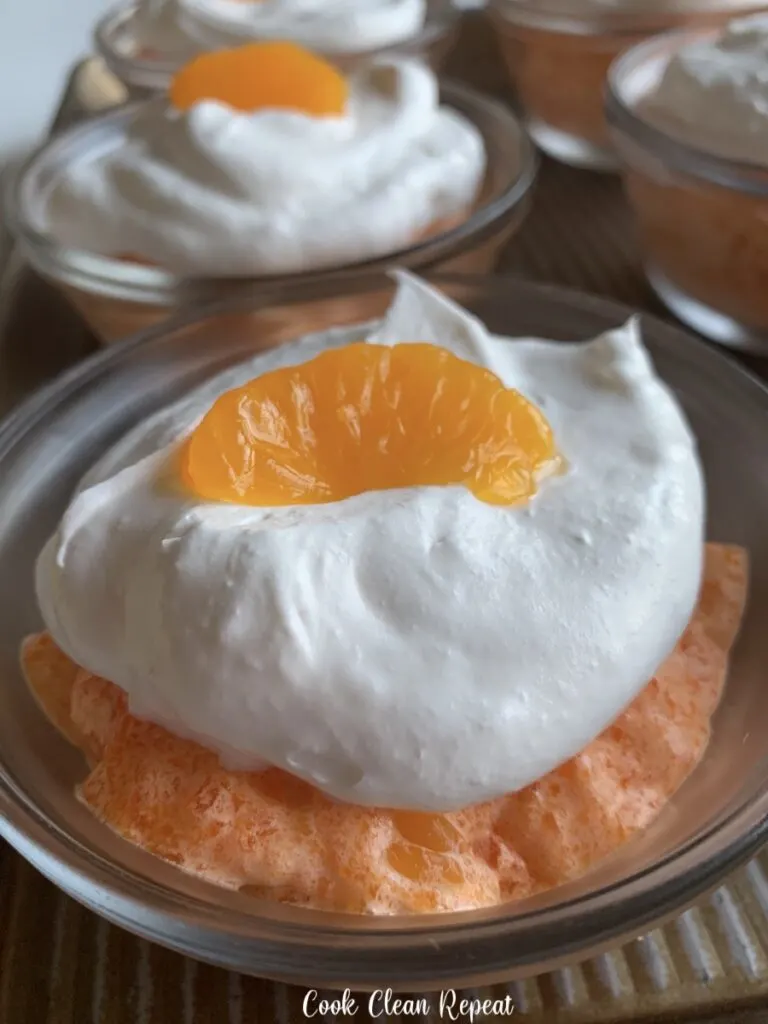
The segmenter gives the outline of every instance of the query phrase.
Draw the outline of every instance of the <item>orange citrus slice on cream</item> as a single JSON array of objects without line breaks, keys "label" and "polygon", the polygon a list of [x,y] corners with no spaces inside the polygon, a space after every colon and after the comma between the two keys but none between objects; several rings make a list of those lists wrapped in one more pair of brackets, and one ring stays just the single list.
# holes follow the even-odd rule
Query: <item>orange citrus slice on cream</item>
[{"label": "orange citrus slice on cream", "polygon": [[523,501],[535,494],[538,476],[557,458],[552,432],[542,413],[520,393],[506,387],[492,372],[459,358],[440,346],[424,343],[384,345],[357,343],[328,351],[300,365],[277,369],[220,396],[184,444],[181,462],[182,479],[193,492],[208,500],[263,506],[323,503],[345,499],[364,492],[418,486],[463,485],[484,503],[505,505]]},{"label": "orange citrus slice on cream", "polygon": [[249,44],[232,49],[206,53],[191,60],[178,71],[170,85],[170,100],[177,109],[186,110],[203,100],[215,100],[241,112],[252,112],[261,109],[291,110],[317,117],[340,116],[346,108],[348,89],[344,76],[330,63],[297,45],[289,42],[263,42]]}]

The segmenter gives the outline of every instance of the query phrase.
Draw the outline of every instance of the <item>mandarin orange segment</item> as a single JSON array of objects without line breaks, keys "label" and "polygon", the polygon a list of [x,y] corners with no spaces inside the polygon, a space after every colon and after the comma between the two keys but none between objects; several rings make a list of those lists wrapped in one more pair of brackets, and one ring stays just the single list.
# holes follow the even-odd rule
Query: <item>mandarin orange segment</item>
[{"label": "mandarin orange segment", "polygon": [[747,557],[742,549],[708,544],[701,599],[684,636],[654,678],[616,722],[572,760],[520,792],[449,814],[393,811],[340,804],[277,768],[260,773],[227,772],[212,752],[128,714],[120,689],[83,671],[66,658],[46,634],[28,640],[21,649],[24,671],[39,701],[67,736],[90,736],[100,761],[81,786],[81,797],[94,813],[126,839],[202,878],[263,898],[351,912],[423,912],[475,908],[532,895],[578,877],[640,830],[648,826],[699,761],[708,743],[710,723],[725,681],[728,654],[742,618],[747,588]]},{"label": "mandarin orange segment", "polygon": [[181,461],[182,480],[195,494],[208,500],[267,506],[322,503],[340,500],[368,491],[414,486],[463,484],[482,501],[507,505],[527,499],[536,491],[538,475],[557,458],[552,433],[541,412],[518,392],[505,387],[495,375],[435,345],[418,343],[389,346],[358,343],[325,352],[305,363],[273,371],[219,397],[184,445]]},{"label": "mandarin orange segment", "polygon": [[289,110],[317,117],[341,116],[347,107],[348,87],[345,78],[333,65],[294,43],[278,41],[247,44],[237,48],[206,53],[194,58],[176,73],[170,87],[170,100],[177,109],[186,110],[205,100],[217,101],[239,111],[250,112],[264,109]]}]

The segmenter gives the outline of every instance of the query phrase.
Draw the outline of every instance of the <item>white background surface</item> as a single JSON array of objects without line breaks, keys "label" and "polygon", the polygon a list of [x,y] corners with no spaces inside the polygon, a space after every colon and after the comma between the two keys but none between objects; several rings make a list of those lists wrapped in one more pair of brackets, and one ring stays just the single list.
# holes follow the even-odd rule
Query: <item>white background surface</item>
[{"label": "white background surface", "polygon": [[115,0],[0,0],[0,167],[38,140],[45,129],[61,92],[69,67],[90,48],[90,35],[94,21]]}]

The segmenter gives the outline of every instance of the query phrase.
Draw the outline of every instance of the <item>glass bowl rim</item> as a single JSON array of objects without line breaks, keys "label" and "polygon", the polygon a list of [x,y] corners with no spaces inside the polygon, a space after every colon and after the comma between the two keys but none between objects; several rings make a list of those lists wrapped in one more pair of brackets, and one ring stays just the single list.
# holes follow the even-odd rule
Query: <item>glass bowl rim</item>
[{"label": "glass bowl rim", "polygon": [[605,97],[605,116],[612,130],[624,135],[647,152],[690,177],[733,190],[761,197],[768,197],[768,166],[757,163],[719,156],[678,139],[639,115],[636,109],[636,102],[629,99],[626,92],[626,83],[633,73],[647,61],[667,54],[671,55],[690,42],[716,36],[722,29],[710,27],[694,29],[679,29],[652,37],[639,43],[622,53],[610,66],[606,80]]},{"label": "glass bowl rim", "polygon": [[[431,984],[451,977],[461,962],[483,975],[508,968],[510,944],[519,943],[518,965],[529,961],[534,968],[544,953],[557,963],[577,954],[598,936],[602,945],[650,927],[719,884],[725,874],[746,861],[768,838],[768,755],[751,774],[761,780],[748,797],[741,791],[737,805],[659,860],[615,882],[554,904],[508,916],[504,904],[480,911],[381,918],[288,907],[257,902],[258,911],[232,910],[222,922],[221,907],[163,886],[92,851],[60,829],[27,795],[5,766],[0,765],[0,833],[40,870],[87,904],[128,929],[139,931],[129,909],[142,911],[142,935],[213,962],[229,963],[215,958],[204,945],[212,933],[218,942],[250,943],[251,955],[259,955],[259,974],[297,982],[317,972],[325,983],[372,985],[408,967],[410,983]],[[20,404],[0,425],[0,464],[54,406],[75,401],[80,390],[127,361],[134,353],[155,351],[179,332],[217,316],[253,309],[254,295],[243,294],[188,310],[120,344],[94,353]],[[768,413],[768,386],[717,350],[704,345],[686,332],[644,313],[642,318],[675,343],[675,359],[708,375],[714,385],[724,375],[747,387]],[[626,319],[628,309],[624,305],[550,285],[438,273],[430,279],[436,284],[469,286],[504,295],[528,293],[548,302]],[[382,274],[357,283],[359,291],[381,290]],[[168,930],[167,917],[186,939],[183,945]],[[109,910],[93,894],[107,894]],[[736,832],[726,842],[725,831]],[[568,928],[560,919],[568,913]]]},{"label": "glass bowl rim", "polygon": [[[111,7],[97,21],[93,31],[94,48],[110,70],[123,82],[135,88],[162,90],[179,66],[179,61],[168,57],[140,58],[120,53],[115,44],[115,34],[129,29],[138,9],[138,0],[130,0]],[[319,51],[331,60],[367,59],[418,50],[432,46],[459,24],[462,13],[450,0],[429,0],[425,23],[417,33],[400,41],[358,51]]]},{"label": "glass bowl rim", "polygon": [[30,181],[67,149],[87,141],[92,132],[122,130],[138,110],[147,104],[167,102],[159,97],[124,104],[55,135],[32,152],[7,181],[4,197],[5,222],[34,267],[43,275],[88,292],[159,307],[190,303],[192,294],[214,299],[245,287],[261,286],[267,289],[279,283],[298,288],[317,282],[333,284],[400,264],[424,267],[448,259],[483,241],[507,215],[524,204],[538,176],[539,162],[538,153],[516,115],[499,101],[459,82],[439,79],[441,102],[456,108],[482,132],[488,161],[486,176],[502,165],[494,156],[499,138],[513,139],[520,160],[500,193],[478,204],[461,224],[389,253],[315,271],[236,278],[187,278],[157,267],[146,266],[64,246],[48,232],[35,226],[27,215],[25,193]]},{"label": "glass bowl rim", "polygon": [[[570,35],[625,35],[634,36],[639,33],[654,35],[666,32],[680,24],[681,20],[689,16],[716,14],[723,10],[722,0],[683,0],[675,5],[650,9],[638,3],[635,7],[598,8],[574,10],[561,0],[546,0],[542,5],[534,0],[489,0],[490,11],[502,23]],[[733,11],[733,17],[762,10],[762,0],[739,0]]]}]

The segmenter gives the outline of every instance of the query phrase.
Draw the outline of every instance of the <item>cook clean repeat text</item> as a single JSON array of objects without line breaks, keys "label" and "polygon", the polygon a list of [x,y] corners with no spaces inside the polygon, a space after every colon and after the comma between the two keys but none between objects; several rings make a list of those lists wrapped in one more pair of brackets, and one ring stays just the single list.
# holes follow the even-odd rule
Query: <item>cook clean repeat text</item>
[{"label": "cook clean repeat text", "polygon": [[442,990],[439,995],[421,996],[399,996],[390,988],[375,990],[367,996],[353,996],[350,989],[345,989],[341,995],[332,997],[321,997],[317,990],[308,990],[303,1001],[303,1013],[306,1018],[321,1018],[355,1017],[361,1007],[365,1006],[370,1017],[385,1020],[392,1017],[428,1017],[435,1009],[440,1020],[467,1022],[471,1024],[485,1016],[508,1016],[514,1014],[514,1005],[509,995],[494,999],[467,998],[453,989]]}]

